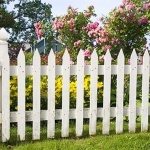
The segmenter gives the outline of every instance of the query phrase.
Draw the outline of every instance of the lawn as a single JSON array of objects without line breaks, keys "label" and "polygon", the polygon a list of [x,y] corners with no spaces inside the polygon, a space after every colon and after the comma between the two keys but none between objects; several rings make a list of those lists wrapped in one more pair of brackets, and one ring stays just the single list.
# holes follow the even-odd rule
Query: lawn
[{"label": "lawn", "polygon": [[97,135],[95,136],[88,136],[88,126],[86,123],[84,126],[84,134],[82,138],[79,138],[75,137],[75,131],[73,122],[70,126],[70,138],[63,139],[65,138],[60,138],[60,124],[59,122],[56,126],[56,139],[51,139],[47,140],[46,137],[46,128],[42,126],[41,133],[41,139],[43,140],[37,141],[33,141],[31,140],[32,134],[32,129],[31,127],[27,127],[26,131],[27,135],[26,137],[27,137],[25,142],[18,142],[16,139],[16,128],[13,127],[11,130],[11,139],[9,142],[0,145],[0,149],[5,150],[9,149],[16,150],[149,150],[150,148],[150,142],[149,137],[150,139],[150,133],[140,133],[140,123],[137,123],[137,132],[135,133],[131,133],[129,134],[127,130],[128,127],[126,122],[125,121],[124,129],[124,133],[119,135],[115,135],[115,124],[113,121],[111,124],[111,131],[109,136],[105,136],[101,134],[101,131],[102,127],[101,122],[98,122],[97,127]]}]

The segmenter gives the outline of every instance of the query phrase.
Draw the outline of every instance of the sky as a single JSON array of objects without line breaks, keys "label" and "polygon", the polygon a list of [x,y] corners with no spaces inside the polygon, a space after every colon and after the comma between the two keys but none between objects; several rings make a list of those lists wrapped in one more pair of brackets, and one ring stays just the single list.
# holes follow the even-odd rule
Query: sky
[{"label": "sky", "polygon": [[120,4],[122,0],[42,0],[42,2],[50,3],[52,6],[52,10],[53,16],[57,16],[65,14],[66,10],[67,10],[68,6],[71,6],[75,8],[78,8],[79,11],[82,11],[88,7],[88,6],[93,5],[95,8],[96,14],[99,16],[105,15],[112,10],[112,9]]},{"label": "sky", "polygon": [[[122,0],[42,0],[42,2],[50,3],[52,6],[52,13],[54,17],[57,16],[59,16],[65,14],[67,10],[68,6],[71,6],[75,8],[78,8],[79,11],[81,11],[85,10],[88,6],[93,5],[95,7],[95,11],[98,17],[100,17],[104,15],[107,15],[112,9],[120,4]],[[13,4],[10,4],[9,9],[12,10],[13,6]]]}]

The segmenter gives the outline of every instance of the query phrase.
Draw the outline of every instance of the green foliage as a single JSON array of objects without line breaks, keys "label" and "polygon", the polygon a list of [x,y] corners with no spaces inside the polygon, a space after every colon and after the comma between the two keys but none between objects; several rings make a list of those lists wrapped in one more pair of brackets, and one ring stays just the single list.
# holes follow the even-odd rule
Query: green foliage
[{"label": "green foliage", "polygon": [[[19,1],[11,0],[7,0],[9,1],[4,1],[0,9],[0,27],[4,27],[10,29],[11,27],[11,30],[8,30],[11,32],[11,36],[10,41],[17,42],[22,42],[20,41],[28,42],[31,44],[33,44],[36,40],[36,36],[34,30],[34,23],[39,22],[37,21],[42,20],[47,22],[51,22],[52,16],[51,10],[52,6],[51,5],[46,3],[42,3],[41,0],[36,0],[32,1],[28,0],[17,0]],[[12,2],[16,2],[12,11],[8,11],[7,8],[11,3]],[[48,40],[52,40],[52,37],[48,39]]]},{"label": "green foliage", "polygon": [[51,8],[52,6],[50,4],[42,3],[41,0],[36,0],[32,1],[26,0],[28,1],[21,1],[21,0],[14,6],[14,10],[17,10],[13,12],[16,20],[15,28],[14,26],[13,31],[12,40],[17,40],[19,41],[21,39],[25,41],[27,41],[32,44],[33,44],[36,38],[36,36],[34,30],[34,23],[38,22],[40,20],[45,20],[49,23],[52,17],[51,12]]},{"label": "green foliage", "polygon": [[149,34],[150,30],[150,23],[149,25],[150,17],[150,10],[148,9],[144,9],[144,7],[145,1],[134,1],[135,3],[129,0],[130,1],[126,1],[117,8],[110,12],[108,16],[103,20],[104,27],[107,31],[111,37],[118,39],[119,43],[114,45],[112,45],[111,41],[107,43],[109,43],[112,46],[111,51],[112,55],[115,56],[120,50],[122,48],[126,57],[130,57],[132,50],[136,48],[137,52],[142,52],[143,48],[145,48],[146,42],[147,42],[145,36]]},{"label": "green foliage", "polygon": [[[10,100],[11,110],[17,110],[17,97],[18,93],[17,92],[18,88],[17,83],[17,78],[16,76],[12,76],[10,82]],[[26,92],[25,90],[26,96],[26,110],[31,110],[33,105],[32,100],[33,102],[33,78],[32,76],[28,76],[27,78],[26,76]],[[47,76],[41,76],[41,82],[40,86],[41,94],[41,108],[43,109],[47,109],[47,97],[48,87]],[[56,108],[60,108],[61,107],[62,95],[62,78],[61,76],[57,76],[56,78],[55,85],[55,100]],[[73,108],[76,106],[76,98],[77,86],[76,82],[77,82],[75,77],[72,77],[70,83],[70,107]],[[85,76],[84,85],[84,92],[85,94],[84,99],[84,103],[85,107],[87,107],[89,106],[90,90],[90,76]],[[102,104],[102,95],[103,93],[102,89],[103,87],[103,83],[99,81],[98,81],[97,85],[98,91],[98,103],[101,104]]]},{"label": "green foliage", "polygon": [[15,21],[12,14],[7,11],[5,6],[4,5],[4,1],[2,2],[1,2],[0,6],[1,4],[0,11],[0,29],[2,27],[6,28],[10,28],[14,26],[15,22]]}]

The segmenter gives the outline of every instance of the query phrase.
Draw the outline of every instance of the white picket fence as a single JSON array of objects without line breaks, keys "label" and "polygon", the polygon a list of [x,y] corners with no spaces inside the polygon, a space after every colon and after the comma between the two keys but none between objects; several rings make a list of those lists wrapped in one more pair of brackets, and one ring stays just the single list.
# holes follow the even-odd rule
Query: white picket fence
[{"label": "white picket fence", "polygon": [[[17,133],[20,140],[25,140],[25,134],[26,122],[31,121],[33,122],[32,130],[33,140],[37,140],[40,139],[40,125],[41,121],[46,120],[47,122],[47,138],[55,138],[55,120],[62,120],[61,135],[63,137],[69,137],[69,119],[76,119],[76,136],[80,137],[83,133],[83,118],[89,118],[89,135],[95,135],[96,133],[97,118],[102,118],[102,134],[109,134],[110,130],[110,117],[116,117],[116,133],[123,133],[123,116],[129,116],[129,132],[136,132],[136,116],[141,116],[141,131],[148,131],[148,116],[150,115],[149,100],[149,88],[150,66],[150,57],[147,50],[143,57],[143,65],[137,65],[137,56],[135,51],[133,51],[130,61],[130,65],[125,65],[125,59],[122,50],[119,53],[116,66],[111,64],[112,59],[109,50],[106,54],[104,60],[104,65],[98,65],[98,57],[95,50],[91,56],[91,65],[85,65],[83,51],[80,51],[77,58],[77,65],[70,65],[70,58],[69,54],[66,50],[63,56],[63,61],[62,65],[56,65],[55,60],[55,55],[52,50],[48,57],[48,65],[40,65],[40,56],[37,50],[33,57],[33,65],[27,66],[25,64],[25,57],[23,51],[21,50],[18,57],[18,66],[10,66],[8,53],[3,52],[3,59],[1,57],[0,60],[3,60],[1,65],[0,95],[1,99],[0,116],[0,124],[2,124],[2,141],[5,142],[10,139],[10,123],[17,122]],[[25,77],[32,74],[33,78],[33,111],[25,111]],[[17,76],[18,80],[18,111],[12,112],[10,110],[10,76]],[[40,81],[41,75],[48,75],[48,110],[40,110]],[[63,79],[62,80],[63,85],[62,90],[62,109],[55,109],[55,79],[56,75],[62,75]],[[70,109],[70,99],[69,95],[70,77],[72,75],[77,75],[77,88],[76,109]],[[98,75],[104,75],[103,108],[97,107],[97,85]],[[83,108],[84,98],[84,75],[90,75],[90,108]],[[124,95],[124,75],[130,75],[129,107],[123,107]],[[117,75],[116,107],[110,107],[111,97],[111,75]],[[141,107],[136,107],[136,100],[137,76],[138,74],[142,75],[142,103]],[[0,52],[6,43],[3,42],[3,46],[0,42]],[[8,49],[6,45],[5,50]]]}]

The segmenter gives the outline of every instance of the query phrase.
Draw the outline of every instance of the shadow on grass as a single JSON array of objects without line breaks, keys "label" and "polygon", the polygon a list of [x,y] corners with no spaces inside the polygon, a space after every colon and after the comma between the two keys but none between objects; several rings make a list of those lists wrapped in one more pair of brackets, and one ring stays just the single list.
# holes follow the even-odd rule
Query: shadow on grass
[{"label": "shadow on grass", "polygon": [[[42,122],[41,125],[41,136],[40,141],[56,140],[69,139],[85,139],[91,137],[89,134],[89,120],[84,120],[83,136],[81,137],[76,137],[75,128],[75,120],[70,120],[69,137],[67,138],[61,138],[61,121],[56,121],[56,122],[55,139],[47,139],[47,129],[46,122]],[[11,125],[11,135],[10,140],[5,143],[2,144],[5,146],[9,146],[7,145],[16,146],[22,144],[36,143],[36,142],[40,140],[34,141],[32,139],[32,127],[31,123],[28,123],[26,127],[26,140],[21,142],[22,141],[17,140],[17,124],[15,124]],[[102,135],[102,123],[101,119],[98,119],[97,126],[96,125],[97,132],[95,136],[109,136],[107,135]],[[115,120],[112,120],[110,124],[110,134],[111,136],[115,136],[116,135],[115,128]],[[121,135],[129,133],[128,132],[128,122],[124,122],[124,130],[122,134]],[[136,131],[136,133],[140,133],[141,131],[141,127],[140,122],[137,122]],[[149,125],[149,129],[150,131],[150,127]],[[93,135],[92,137],[94,137]]]}]

